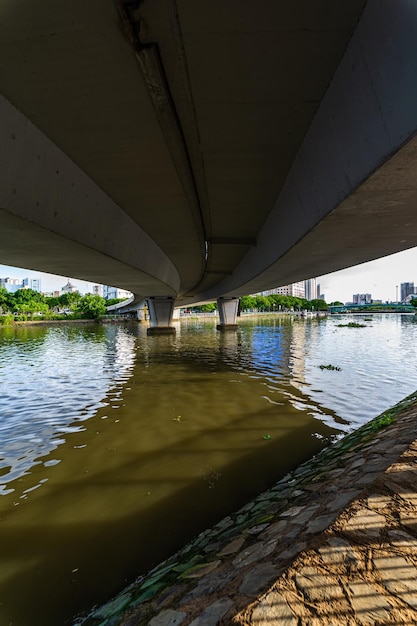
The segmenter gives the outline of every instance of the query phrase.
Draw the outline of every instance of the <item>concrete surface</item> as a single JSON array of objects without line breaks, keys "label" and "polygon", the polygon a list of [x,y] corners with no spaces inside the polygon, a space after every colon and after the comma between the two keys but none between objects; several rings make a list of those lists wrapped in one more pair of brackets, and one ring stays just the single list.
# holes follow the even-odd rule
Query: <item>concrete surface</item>
[{"label": "concrete surface", "polygon": [[323,274],[417,245],[416,195],[417,67],[417,7],[415,2],[388,0],[322,0],[313,4],[308,0],[243,2],[239,0],[146,0],[137,3],[125,0],[39,0],[22,0],[3,5],[0,28],[0,262],[123,287],[140,296],[174,296],[177,306],[250,293]]}]

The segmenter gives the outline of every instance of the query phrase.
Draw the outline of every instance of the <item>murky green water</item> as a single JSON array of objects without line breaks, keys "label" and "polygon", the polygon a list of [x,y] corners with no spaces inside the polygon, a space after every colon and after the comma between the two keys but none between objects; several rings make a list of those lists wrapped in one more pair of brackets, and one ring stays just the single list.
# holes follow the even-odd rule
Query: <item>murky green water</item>
[{"label": "murky green water", "polygon": [[[23,327],[0,330],[0,626],[57,626],[71,622],[73,615],[107,599],[129,582],[184,544],[187,540],[279,479],[289,469],[310,457],[330,441],[370,419],[417,388],[417,324],[412,316],[380,315],[361,329],[340,328],[336,325],[353,318],[302,321],[289,318],[241,319],[237,333],[217,333],[214,320],[180,322],[176,336],[149,337],[141,325]],[[319,365],[332,363],[342,371],[321,370]]]}]

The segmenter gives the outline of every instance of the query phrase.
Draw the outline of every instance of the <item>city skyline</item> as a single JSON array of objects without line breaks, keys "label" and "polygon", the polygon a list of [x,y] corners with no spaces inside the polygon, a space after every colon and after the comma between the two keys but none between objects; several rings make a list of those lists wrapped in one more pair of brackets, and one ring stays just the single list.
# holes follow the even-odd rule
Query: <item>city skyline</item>
[{"label": "city skyline", "polygon": [[407,250],[375,260],[329,274],[317,277],[317,282],[320,286],[321,293],[325,295],[326,302],[331,302],[337,300],[344,302],[352,302],[353,295],[359,293],[370,293],[373,300],[396,301],[400,296],[400,284],[407,282],[417,282],[417,248],[412,248]]},{"label": "city skyline", "polygon": [[[417,283],[417,247],[411,249],[329,274],[317,276],[317,284],[328,303],[337,300],[344,302],[351,302],[355,293],[370,293],[373,300],[394,301],[400,297],[400,283],[411,282]],[[69,278],[82,294],[92,292],[95,282],[78,279],[72,277],[56,275],[25,268],[19,268],[0,264],[0,278],[40,278],[43,292],[60,291]]]}]

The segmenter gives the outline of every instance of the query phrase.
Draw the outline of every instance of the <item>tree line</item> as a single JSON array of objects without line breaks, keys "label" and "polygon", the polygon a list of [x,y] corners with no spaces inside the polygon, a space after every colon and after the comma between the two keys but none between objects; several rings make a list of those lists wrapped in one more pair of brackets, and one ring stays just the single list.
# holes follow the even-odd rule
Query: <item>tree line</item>
[{"label": "tree line", "polygon": [[13,293],[8,292],[4,287],[0,287],[0,323],[6,324],[15,321],[25,321],[34,319],[45,320],[74,319],[96,319],[106,314],[106,307],[121,300],[111,300],[107,301],[99,295],[87,294],[83,296],[77,292],[63,294],[58,297],[49,297],[31,289],[20,289]]},{"label": "tree line", "polygon": [[[0,323],[6,324],[15,321],[24,321],[36,319],[43,320],[76,319],[97,319],[106,314],[106,307],[121,301],[122,299],[105,300],[100,295],[87,294],[83,296],[77,292],[63,294],[57,297],[49,297],[31,289],[20,289],[13,293],[8,292],[5,288],[0,287]],[[247,312],[311,311],[322,311],[328,309],[328,304],[322,299],[309,300],[302,298],[277,294],[268,295],[244,296],[240,298],[240,311]],[[217,310],[217,303],[210,303],[203,305],[188,308],[190,312],[212,312]],[[333,302],[332,305],[342,305],[342,302]]]},{"label": "tree line", "polygon": [[[251,296],[244,296],[240,298],[240,308],[241,312],[270,312],[306,310],[307,311],[326,311],[329,305],[323,299],[318,299],[308,300],[304,298],[277,294],[273,294],[268,296],[257,295]],[[190,307],[190,311],[212,312],[217,310],[217,303],[208,303],[210,304],[201,305],[197,307]],[[333,305],[343,305],[339,301],[330,303]]]}]

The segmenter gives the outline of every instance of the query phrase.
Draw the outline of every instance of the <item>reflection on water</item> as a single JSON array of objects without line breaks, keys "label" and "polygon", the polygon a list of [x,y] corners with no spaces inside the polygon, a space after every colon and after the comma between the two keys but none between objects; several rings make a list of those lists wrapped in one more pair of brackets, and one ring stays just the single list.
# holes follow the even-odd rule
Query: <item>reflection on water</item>
[{"label": "reflection on water", "polygon": [[[1,439],[0,458],[0,468],[3,484],[0,488],[0,495],[8,492],[7,483],[28,473],[34,465],[43,463],[40,459],[65,442],[62,435],[83,430],[81,422],[95,415],[110,387],[116,386],[119,394],[121,385],[130,375],[134,359],[134,337],[120,333],[115,328],[91,327],[81,332],[73,326],[61,327],[48,330],[44,327],[24,327],[16,330],[4,328],[0,343],[0,377],[1,383],[0,410],[0,435]],[[50,459],[44,462],[52,465],[60,460]]]},{"label": "reflection on water", "polygon": [[[238,333],[216,333],[214,322],[182,322],[175,336],[147,337],[145,328],[138,326],[69,326],[8,329],[0,330],[0,479],[3,491],[0,500],[0,533],[2,566],[0,570],[0,625],[26,626],[70,624],[72,615],[108,598],[137,576],[181,546],[185,541],[236,508],[332,440],[369,419],[417,388],[415,318],[400,316],[378,316],[363,329],[337,328],[338,319],[304,321],[282,318],[240,321]],[[340,366],[341,371],[320,370],[320,363]]]}]

